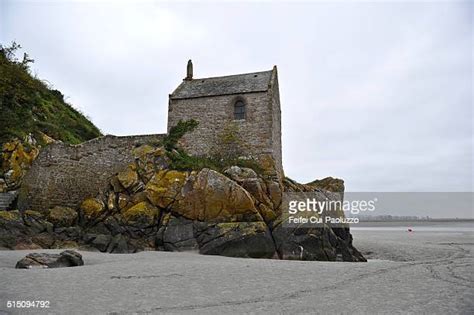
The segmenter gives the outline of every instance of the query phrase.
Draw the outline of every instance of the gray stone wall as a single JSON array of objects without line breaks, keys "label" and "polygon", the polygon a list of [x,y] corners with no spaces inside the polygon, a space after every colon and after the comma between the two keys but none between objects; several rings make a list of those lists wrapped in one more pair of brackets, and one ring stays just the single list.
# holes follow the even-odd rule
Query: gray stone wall
[{"label": "gray stone wall", "polygon": [[[168,117],[168,131],[181,120],[195,119],[200,123],[193,132],[185,135],[181,141],[182,146],[191,154],[201,156],[212,155],[219,143],[223,132],[232,123],[238,130],[238,135],[247,150],[249,155],[257,159],[263,155],[270,155],[275,159],[276,169],[280,176],[283,176],[281,145],[281,119],[278,83],[275,76],[276,85],[267,92],[248,93],[236,95],[228,95],[182,99],[170,99]],[[246,105],[246,120],[234,120],[234,104],[237,99],[243,99]]]},{"label": "gray stone wall", "polygon": [[280,173],[280,178],[284,178],[284,175],[282,163],[282,144],[281,140],[282,136],[281,129],[281,108],[280,103],[279,88],[278,77],[276,69],[274,69],[273,74],[271,87],[270,92],[272,100],[272,149],[277,169]]},{"label": "gray stone wall", "polygon": [[41,211],[56,206],[63,206],[76,207],[84,198],[96,196],[98,192],[106,188],[110,177],[119,171],[126,165],[133,161],[132,149],[146,143],[161,141],[164,135],[157,134],[155,135],[127,136],[122,137],[114,136],[106,136],[94,139],[79,145],[69,145],[62,143],[51,144],[43,149],[24,178],[20,191],[18,205],[21,210],[31,209]]}]

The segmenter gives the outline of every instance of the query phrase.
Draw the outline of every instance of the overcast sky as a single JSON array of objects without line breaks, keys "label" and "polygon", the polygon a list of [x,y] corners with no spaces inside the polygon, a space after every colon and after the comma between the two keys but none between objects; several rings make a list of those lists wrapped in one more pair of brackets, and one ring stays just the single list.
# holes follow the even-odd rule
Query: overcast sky
[{"label": "overcast sky", "polygon": [[68,101],[88,116],[106,134],[119,135],[161,133],[166,131],[168,95],[184,78],[187,59],[193,59],[195,78],[268,70],[278,65],[282,108],[283,156],[286,175],[301,182],[331,176],[343,178],[349,191],[472,191],[473,161],[473,49],[473,5],[468,2],[350,2],[282,3],[179,3],[96,1],[29,2],[0,0],[0,39],[2,44],[16,40],[35,60],[33,71],[67,96]]}]

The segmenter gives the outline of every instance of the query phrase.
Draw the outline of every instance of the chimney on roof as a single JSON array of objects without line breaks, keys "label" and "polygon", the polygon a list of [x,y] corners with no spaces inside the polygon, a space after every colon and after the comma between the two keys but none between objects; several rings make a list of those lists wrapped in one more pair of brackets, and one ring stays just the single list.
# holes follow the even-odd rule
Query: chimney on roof
[{"label": "chimney on roof", "polygon": [[187,74],[184,80],[192,80],[193,78],[193,67],[192,60],[188,60],[187,67]]}]

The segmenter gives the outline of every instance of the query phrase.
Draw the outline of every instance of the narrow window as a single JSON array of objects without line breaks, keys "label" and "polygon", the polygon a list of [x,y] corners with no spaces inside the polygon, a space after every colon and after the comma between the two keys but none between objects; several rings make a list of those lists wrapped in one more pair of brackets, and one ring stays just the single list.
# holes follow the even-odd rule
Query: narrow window
[{"label": "narrow window", "polygon": [[237,100],[234,105],[234,119],[237,120],[244,120],[245,118],[245,103],[241,100]]}]

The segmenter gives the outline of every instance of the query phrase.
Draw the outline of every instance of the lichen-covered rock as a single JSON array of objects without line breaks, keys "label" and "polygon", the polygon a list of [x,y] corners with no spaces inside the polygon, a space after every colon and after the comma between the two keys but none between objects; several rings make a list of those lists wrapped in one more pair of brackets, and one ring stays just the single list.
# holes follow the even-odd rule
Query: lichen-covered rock
[{"label": "lichen-covered rock", "polygon": [[345,189],[343,180],[331,177],[326,177],[326,178],[319,180],[315,180],[307,184],[308,185],[317,188],[333,192],[344,192]]},{"label": "lichen-covered rock", "polygon": [[131,199],[128,195],[121,193],[119,193],[118,196],[118,201],[117,201],[119,209],[123,211],[127,209],[134,204],[131,203]]},{"label": "lichen-covered rock", "polygon": [[263,179],[262,177],[258,176],[256,172],[249,168],[245,168],[236,166],[232,166],[223,172],[235,181],[247,191],[248,191],[255,200],[258,210],[266,222],[271,222],[278,217],[282,191],[279,183],[269,179]]},{"label": "lichen-covered rock", "polygon": [[[324,260],[365,261],[363,257],[352,245],[352,238],[347,227],[325,225],[321,227],[287,226],[283,225],[286,214],[282,213],[282,202],[283,192],[306,192],[318,194],[318,198],[336,198],[341,193],[332,193],[324,188],[340,191],[343,187],[343,182],[335,178],[303,185],[275,174],[274,161],[262,159],[262,165],[268,167],[263,173],[249,168],[234,166],[228,168],[222,173],[206,168],[196,171],[170,170],[170,161],[164,148],[146,145],[133,149],[134,161],[110,179],[108,189],[97,192],[97,197],[84,200],[78,210],[60,207],[53,208],[46,214],[29,210],[20,214],[18,211],[0,212],[0,248],[55,248],[74,247],[96,249],[102,252],[117,253],[129,253],[143,250],[198,251],[202,254],[260,258],[273,258],[307,260]],[[11,177],[14,170],[9,170]]]},{"label": "lichen-covered rock", "polygon": [[104,210],[105,210],[105,206],[101,199],[94,198],[90,198],[86,199],[81,203],[80,208],[83,214],[86,219],[90,219],[98,217],[103,214]]},{"label": "lichen-covered rock", "polygon": [[139,180],[135,165],[134,164],[130,164],[129,166],[122,171],[117,174],[117,178],[120,183],[125,189],[129,189],[133,187],[138,184],[138,180]]},{"label": "lichen-covered rock", "polygon": [[10,225],[13,224],[23,224],[22,218],[20,212],[17,210],[13,210],[15,211],[0,211],[0,224]]},{"label": "lichen-covered rock", "polygon": [[279,182],[272,180],[265,180],[265,182],[267,190],[268,198],[270,199],[273,206],[274,211],[277,212],[281,205],[284,188],[281,182]]},{"label": "lichen-covered rock", "polygon": [[145,190],[148,198],[152,204],[161,208],[166,208],[170,206],[178,198],[185,183],[189,175],[187,172],[183,172],[172,170],[161,170],[156,173],[146,185]]},{"label": "lichen-covered rock", "polygon": [[30,167],[32,163],[39,153],[39,149],[35,145],[35,143],[31,142],[29,143],[26,138],[23,142],[17,139],[7,142],[3,144],[1,158],[2,171],[4,175],[4,182],[6,187],[3,187],[2,191],[17,189],[21,183],[22,179],[26,172]]},{"label": "lichen-covered rock", "polygon": [[125,223],[131,225],[147,227],[156,224],[157,219],[159,215],[159,210],[147,201],[143,201],[129,208],[121,213]]},{"label": "lichen-covered rock", "polygon": [[77,221],[78,215],[77,211],[73,209],[68,207],[64,207],[56,206],[48,211],[47,217],[48,221],[52,223],[56,227],[67,227],[75,225],[76,221]]},{"label": "lichen-covered rock", "polygon": [[271,154],[263,154],[258,157],[258,163],[261,169],[262,174],[266,176],[275,177],[283,175],[281,174],[277,174],[277,169],[275,160]]},{"label": "lichen-covered rock", "polygon": [[15,268],[20,269],[43,268],[52,268],[69,267],[80,266],[84,265],[82,255],[77,252],[71,250],[67,250],[58,254],[36,253],[31,253],[26,256],[16,263]]},{"label": "lichen-covered rock", "polygon": [[191,220],[195,220],[209,222],[247,222],[264,221],[255,206],[252,198],[249,193],[235,182],[223,175],[215,171],[208,169],[203,169],[195,176],[190,176],[183,188],[179,199],[171,207],[172,212]]},{"label": "lichen-covered rock", "polygon": [[205,226],[199,233],[197,240],[200,246],[199,250],[201,254],[214,255],[219,255],[233,257],[272,258],[275,256],[275,247],[269,230],[264,222],[232,222],[230,223],[220,223],[213,225]]},{"label": "lichen-covered rock", "polygon": [[139,174],[144,180],[146,182],[148,182],[154,174],[156,172],[160,170],[168,169],[170,162],[163,147],[154,147],[150,145],[143,145],[133,150],[133,154],[135,157],[137,162],[138,168],[137,170]]},{"label": "lichen-covered rock", "polygon": [[253,179],[258,178],[257,174],[253,169],[236,166],[232,166],[226,169],[225,169],[223,173],[227,175],[232,179],[237,182],[242,182],[247,179]]}]

